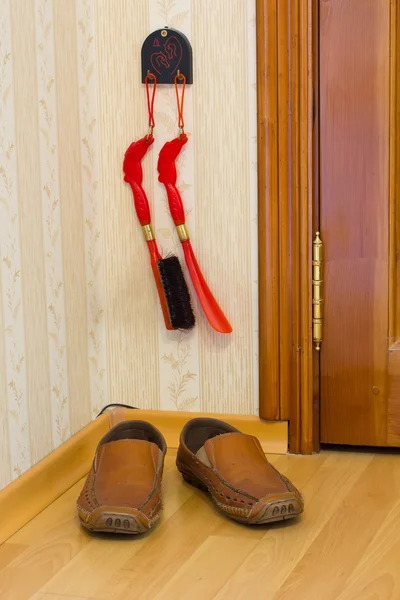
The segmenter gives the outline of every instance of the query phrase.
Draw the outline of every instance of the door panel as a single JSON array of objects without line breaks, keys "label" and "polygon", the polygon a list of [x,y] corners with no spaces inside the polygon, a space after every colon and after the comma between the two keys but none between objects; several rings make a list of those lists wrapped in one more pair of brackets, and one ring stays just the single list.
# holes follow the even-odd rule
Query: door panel
[{"label": "door panel", "polygon": [[321,442],[367,445],[400,445],[400,360],[389,340],[389,286],[390,280],[389,257],[389,242],[390,218],[395,218],[389,209],[390,123],[390,0],[320,0],[320,216],[325,255],[324,312],[324,340],[321,353]]}]

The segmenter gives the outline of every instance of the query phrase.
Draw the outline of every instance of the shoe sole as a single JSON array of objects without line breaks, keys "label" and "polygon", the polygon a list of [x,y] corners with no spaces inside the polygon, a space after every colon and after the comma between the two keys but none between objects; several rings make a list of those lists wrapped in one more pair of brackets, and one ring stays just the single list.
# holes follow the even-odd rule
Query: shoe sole
[{"label": "shoe sole", "polygon": [[303,511],[302,501],[296,495],[290,492],[286,493],[284,498],[280,495],[271,496],[270,500],[263,505],[258,513],[253,518],[242,518],[238,515],[228,512],[230,506],[226,507],[215,500],[210,492],[209,488],[202,482],[194,476],[182,471],[180,471],[184,481],[194,487],[208,493],[221,511],[232,519],[245,524],[252,525],[262,525],[292,519],[298,517]]},{"label": "shoe sole", "polygon": [[98,508],[86,520],[79,514],[80,521],[85,528],[92,532],[113,533],[131,535],[137,535],[145,533],[151,529],[162,513],[160,513],[152,517],[151,521],[145,522],[146,517],[141,517],[139,513],[135,514],[130,513],[126,513],[108,508],[106,509]]}]

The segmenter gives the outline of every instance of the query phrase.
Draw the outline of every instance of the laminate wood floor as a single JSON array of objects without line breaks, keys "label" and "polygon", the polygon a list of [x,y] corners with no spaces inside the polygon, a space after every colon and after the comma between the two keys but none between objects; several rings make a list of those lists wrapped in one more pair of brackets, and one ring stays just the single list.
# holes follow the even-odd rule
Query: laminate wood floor
[{"label": "laminate wood floor", "polygon": [[257,528],[249,528],[230,521],[217,512],[206,495],[182,482],[175,466],[172,452],[167,456],[164,483],[164,513],[161,521],[151,534],[141,537],[109,537],[89,534],[79,526],[75,510],[75,501],[82,484],[77,484],[0,547],[0,600],[185,600],[357,600],[400,600],[400,455],[338,452],[325,452],[311,457],[286,456],[270,457],[273,464],[291,479],[305,494],[306,511],[299,520]]}]

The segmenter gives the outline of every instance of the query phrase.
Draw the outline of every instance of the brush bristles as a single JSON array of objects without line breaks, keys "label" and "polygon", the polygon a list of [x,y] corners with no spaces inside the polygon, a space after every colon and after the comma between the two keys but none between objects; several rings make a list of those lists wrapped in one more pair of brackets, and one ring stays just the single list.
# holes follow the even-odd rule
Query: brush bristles
[{"label": "brush bristles", "polygon": [[164,291],[167,304],[172,327],[176,329],[188,330],[193,328],[195,324],[195,317],[193,311],[189,292],[179,260],[176,256],[171,256],[158,261],[158,267]]}]

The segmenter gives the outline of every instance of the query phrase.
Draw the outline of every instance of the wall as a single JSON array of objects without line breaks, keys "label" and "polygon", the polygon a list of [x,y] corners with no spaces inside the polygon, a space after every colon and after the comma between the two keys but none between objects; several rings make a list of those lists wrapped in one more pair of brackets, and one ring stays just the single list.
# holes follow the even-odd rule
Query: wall
[{"label": "wall", "polygon": [[[254,0],[0,0],[0,488],[15,478],[92,419],[105,404],[115,401],[153,409],[227,412],[255,414],[257,410],[257,275],[255,31]],[[165,332],[160,316],[145,245],[132,206],[131,195],[121,176],[121,162],[128,143],[147,132],[145,98],[140,79],[140,46],[148,32],[167,24],[186,32],[194,47],[195,84],[186,94],[186,129],[191,135],[180,162],[180,187],[184,198],[193,245],[207,280],[234,327],[233,335],[226,337],[212,332],[195,301],[198,325],[191,334]],[[155,174],[157,152],[163,142],[177,134],[173,89],[160,89],[156,101],[156,143],[145,161],[145,186],[152,201],[156,233],[164,252],[181,251],[166,208],[165,196]]]}]

